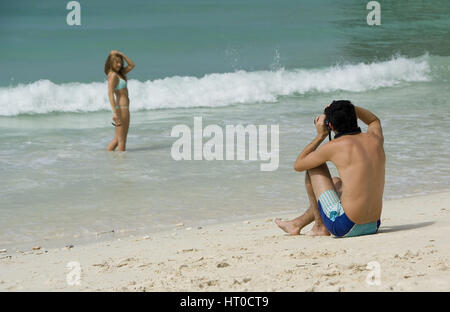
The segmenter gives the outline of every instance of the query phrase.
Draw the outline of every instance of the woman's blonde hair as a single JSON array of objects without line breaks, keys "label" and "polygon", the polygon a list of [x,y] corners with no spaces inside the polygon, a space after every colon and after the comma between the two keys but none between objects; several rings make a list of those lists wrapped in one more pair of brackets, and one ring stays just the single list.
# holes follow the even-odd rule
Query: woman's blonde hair
[{"label": "woman's blonde hair", "polygon": [[107,58],[105,63],[104,70],[104,71],[107,76],[112,69],[113,71],[112,63],[119,58],[121,59],[122,66],[118,72],[118,74],[126,80],[127,80],[126,76],[124,72],[124,61],[122,56],[117,54],[110,54]]}]

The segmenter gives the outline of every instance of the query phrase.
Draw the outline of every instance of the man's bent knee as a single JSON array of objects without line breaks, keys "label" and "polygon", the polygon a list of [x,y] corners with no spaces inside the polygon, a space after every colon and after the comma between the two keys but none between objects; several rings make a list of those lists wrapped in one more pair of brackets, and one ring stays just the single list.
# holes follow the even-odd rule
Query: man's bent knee
[{"label": "man's bent knee", "polygon": [[327,169],[328,171],[328,167],[326,163],[324,163],[318,166],[307,170],[308,171],[316,169]]}]

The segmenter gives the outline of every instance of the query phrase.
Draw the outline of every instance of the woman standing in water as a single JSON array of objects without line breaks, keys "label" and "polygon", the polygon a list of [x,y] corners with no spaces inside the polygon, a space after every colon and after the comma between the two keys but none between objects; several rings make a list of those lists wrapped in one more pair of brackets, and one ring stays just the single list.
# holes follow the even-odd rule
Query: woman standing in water
[{"label": "woman standing in water", "polygon": [[[132,70],[136,65],[124,54],[116,50],[112,50],[109,55],[105,63],[104,71],[108,78],[108,96],[113,112],[113,118],[115,129],[115,135],[112,141],[108,144],[107,151],[114,151],[117,146],[117,151],[125,151],[126,147],[126,140],[130,122],[129,103],[126,74]],[[124,67],[124,58],[128,65],[129,66]]]}]

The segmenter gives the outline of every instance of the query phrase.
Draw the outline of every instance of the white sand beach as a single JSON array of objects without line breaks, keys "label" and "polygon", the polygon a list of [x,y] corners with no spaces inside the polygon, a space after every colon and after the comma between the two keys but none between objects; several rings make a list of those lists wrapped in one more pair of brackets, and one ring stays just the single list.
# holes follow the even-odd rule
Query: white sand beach
[{"label": "white sand beach", "polygon": [[[189,224],[175,226],[173,231],[67,248],[34,250],[9,256],[0,252],[0,291],[7,291],[450,291],[450,191],[387,201],[384,202],[382,221],[379,234],[350,238],[291,236],[284,234],[273,222],[274,216],[242,222],[189,228]],[[67,263],[77,261],[81,268],[80,284],[67,283],[67,276],[73,282],[74,267],[68,268]],[[375,283],[376,279],[367,282],[367,277],[379,265],[379,285]],[[295,214],[276,217],[293,218]],[[367,268],[371,261],[374,266]]]}]

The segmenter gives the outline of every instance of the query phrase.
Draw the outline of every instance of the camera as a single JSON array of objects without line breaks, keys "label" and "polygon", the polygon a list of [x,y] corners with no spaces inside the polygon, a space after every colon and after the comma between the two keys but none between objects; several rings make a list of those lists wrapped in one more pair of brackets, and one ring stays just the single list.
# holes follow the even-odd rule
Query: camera
[{"label": "camera", "polygon": [[[329,120],[327,116],[324,111],[325,116],[324,123],[324,124],[326,127],[328,132],[329,140],[330,142],[331,140],[331,128],[329,126]],[[314,125],[316,124],[316,118],[313,119]]]}]

